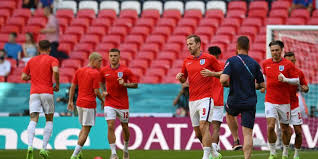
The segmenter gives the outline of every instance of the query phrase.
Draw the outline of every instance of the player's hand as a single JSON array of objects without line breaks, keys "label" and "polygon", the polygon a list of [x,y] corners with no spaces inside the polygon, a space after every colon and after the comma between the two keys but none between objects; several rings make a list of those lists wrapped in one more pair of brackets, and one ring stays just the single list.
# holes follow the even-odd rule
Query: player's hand
[{"label": "player's hand", "polygon": [[55,85],[53,89],[54,92],[58,92],[59,90],[59,85]]},{"label": "player's hand", "polygon": [[281,82],[285,82],[285,78],[286,78],[281,72],[278,76],[278,80]]},{"label": "player's hand", "polygon": [[73,112],[74,108],[74,103],[73,102],[69,102],[67,108],[67,110]]},{"label": "player's hand", "polygon": [[185,76],[184,75],[183,73],[179,73],[176,75],[176,79],[179,80],[183,77],[181,76]]},{"label": "player's hand", "polygon": [[117,79],[120,85],[124,85],[124,79],[123,78],[119,78]]},{"label": "player's hand", "polygon": [[261,88],[260,91],[261,93],[265,93],[266,88],[265,90],[265,88]]},{"label": "player's hand", "polygon": [[306,94],[309,90],[309,87],[305,85],[301,85],[301,87],[300,87],[302,92],[306,92]]},{"label": "player's hand", "polygon": [[209,77],[214,76],[214,73],[216,72],[213,72],[205,68],[201,71],[200,70],[200,74],[204,77]]},{"label": "player's hand", "polygon": [[103,91],[102,96],[105,97],[109,94],[108,93],[107,91]]}]

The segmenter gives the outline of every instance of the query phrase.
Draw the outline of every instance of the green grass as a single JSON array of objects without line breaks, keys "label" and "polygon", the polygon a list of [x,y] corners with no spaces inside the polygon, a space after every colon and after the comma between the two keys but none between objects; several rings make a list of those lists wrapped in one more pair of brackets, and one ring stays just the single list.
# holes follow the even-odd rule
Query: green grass
[{"label": "green grass", "polygon": [[[130,151],[130,158],[133,159],[202,159],[202,151],[171,151],[149,150],[145,151],[141,150]],[[0,159],[25,159],[26,154],[26,150],[0,150]],[[103,157],[103,159],[109,159],[110,154],[110,150],[83,150],[84,159],[94,159],[94,157],[99,156]],[[49,156],[50,159],[69,159],[73,151],[71,150],[51,150]],[[242,151],[222,151],[223,159],[240,159],[244,158]],[[301,151],[300,155],[301,159],[317,159],[318,151]],[[269,152],[267,151],[254,151],[251,159],[267,159]],[[34,159],[40,159],[38,150],[35,150],[34,155]],[[289,159],[292,159],[293,152],[289,152]],[[123,157],[121,151],[118,151],[119,157]],[[278,159],[281,159],[281,153],[278,154]]]}]

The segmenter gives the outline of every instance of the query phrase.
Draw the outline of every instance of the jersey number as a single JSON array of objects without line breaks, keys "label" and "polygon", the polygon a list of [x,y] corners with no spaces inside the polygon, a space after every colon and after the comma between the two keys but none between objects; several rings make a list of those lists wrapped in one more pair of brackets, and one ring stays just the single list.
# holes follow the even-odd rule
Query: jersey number
[{"label": "jersey number", "polygon": [[206,108],[203,108],[203,115],[202,113],[203,117],[206,113]]},{"label": "jersey number", "polygon": [[127,119],[129,115],[129,112],[124,112],[124,118]]}]

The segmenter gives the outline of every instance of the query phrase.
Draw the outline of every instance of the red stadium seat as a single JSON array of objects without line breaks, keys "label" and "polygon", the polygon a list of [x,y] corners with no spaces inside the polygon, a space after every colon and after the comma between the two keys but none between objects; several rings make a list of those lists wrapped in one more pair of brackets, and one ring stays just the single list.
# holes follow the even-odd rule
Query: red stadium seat
[{"label": "red stadium seat", "polygon": [[9,10],[5,9],[0,9],[0,17],[4,17],[5,18],[5,22],[11,15],[11,14]]},{"label": "red stadium seat", "polygon": [[161,18],[158,22],[157,26],[166,26],[171,28],[172,31],[176,26],[176,20],[172,18]]},{"label": "red stadium seat", "polygon": [[270,17],[266,19],[265,24],[266,25],[280,25],[284,24],[284,19],[280,18],[274,18]]},{"label": "red stadium seat", "polygon": [[151,31],[155,25],[155,20],[150,18],[140,18],[142,19],[138,19],[136,23],[136,26],[141,26],[148,27]]},{"label": "red stadium seat", "polygon": [[263,53],[258,51],[250,51],[249,54],[250,58],[251,57],[259,63],[261,63],[261,60],[262,62],[265,58]]},{"label": "red stadium seat", "polygon": [[44,15],[44,10],[42,9],[36,9],[33,13],[33,17],[39,17],[46,18],[45,13]]},{"label": "red stadium seat", "polygon": [[100,40],[99,36],[90,34],[86,34],[85,36],[84,34],[80,41],[80,43],[87,43],[92,44],[94,48],[96,47],[97,43],[99,43],[101,39]]},{"label": "red stadium seat", "polygon": [[133,35],[142,35],[145,39],[150,33],[150,29],[147,27],[141,27],[137,26],[133,28],[132,29],[130,34]]},{"label": "red stadium seat", "polygon": [[100,26],[92,26],[88,28],[87,33],[87,34],[91,35],[95,35],[99,37],[97,38],[100,39],[106,34],[107,30],[107,28]]},{"label": "red stadium seat", "polygon": [[235,43],[231,43],[228,47],[226,51],[229,52],[235,52],[236,50],[236,44]]},{"label": "red stadium seat", "polygon": [[125,43],[130,43],[137,44],[139,50],[140,47],[144,42],[145,41],[144,36],[140,35],[128,35],[125,39]]},{"label": "red stadium seat", "polygon": [[166,72],[163,68],[149,68],[146,73],[145,76],[156,76],[160,78],[161,81],[164,76],[165,76]]},{"label": "red stadium seat", "polygon": [[47,20],[46,18],[40,17],[33,17],[29,19],[28,24],[30,26],[38,26],[42,27],[42,28],[46,26]]},{"label": "red stadium seat", "polygon": [[132,73],[133,71],[133,74],[137,77],[137,81],[139,82],[141,77],[143,77],[144,73],[144,71],[142,69],[138,68],[133,68]]},{"label": "red stadium seat", "polygon": [[110,43],[116,46],[117,48],[120,44],[122,39],[120,36],[120,35],[107,35],[103,37],[102,42],[105,43]]},{"label": "red stadium seat", "polygon": [[258,18],[246,18],[245,20],[244,18],[242,25],[245,26],[252,26],[257,28],[258,30],[263,24],[263,23],[262,19]]},{"label": "red stadium seat", "polygon": [[265,55],[266,49],[266,43],[253,43],[250,50],[253,51],[262,52],[262,55]]},{"label": "red stadium seat", "polygon": [[67,60],[63,60],[61,67],[64,68],[62,67],[67,68],[72,68],[77,69],[81,67],[82,67],[82,62],[80,60],[74,59],[65,59]]},{"label": "red stadium seat", "polygon": [[1,33],[0,36],[0,42],[7,42],[9,38],[9,33]]},{"label": "red stadium seat", "polygon": [[223,14],[222,10],[207,10],[205,16],[205,18],[209,18],[209,19],[213,18],[214,19],[218,19],[218,24],[221,24],[224,18],[224,12]]},{"label": "red stadium seat", "polygon": [[246,17],[246,12],[242,10],[229,10],[227,13],[227,18],[238,18],[242,20],[243,19]]},{"label": "red stadium seat", "polygon": [[197,28],[195,34],[200,35],[204,35],[210,38],[212,36],[215,34],[215,30],[214,27],[202,26],[201,26]]},{"label": "red stadium seat", "polygon": [[231,42],[232,40],[233,39],[226,35],[217,35],[213,37],[211,41],[211,43],[215,43],[222,44],[226,49],[227,47]]},{"label": "red stadium seat", "polygon": [[146,43],[151,44],[149,43],[154,43],[159,45],[159,46],[161,49],[164,44],[165,44],[166,40],[164,35],[152,35],[148,36],[148,37],[146,41]]},{"label": "red stadium seat", "polygon": [[289,25],[305,25],[306,23],[305,19],[301,18],[294,18],[290,17],[292,18],[288,18],[286,24]]},{"label": "red stadium seat", "polygon": [[141,47],[140,51],[148,52],[152,52],[156,54],[159,52],[159,45],[157,44],[152,43],[150,44],[145,44]]},{"label": "red stadium seat", "polygon": [[23,31],[24,33],[29,32],[33,33],[34,35],[38,35],[39,33],[42,29],[40,26],[25,26],[23,29]]},{"label": "red stadium seat", "polygon": [[74,51],[79,51],[88,52],[92,52],[93,50],[94,49],[92,44],[88,43],[78,43],[80,44],[76,44],[75,47]]},{"label": "red stadium seat", "polygon": [[132,28],[134,24],[133,20],[132,20],[128,18],[119,18],[115,20],[113,26],[125,27],[128,31],[129,33],[131,26]]},{"label": "red stadium seat", "polygon": [[127,52],[131,52],[133,57],[135,57],[136,54],[139,49],[138,46],[138,44],[134,43],[122,43],[124,44],[120,44],[119,50]]},{"label": "red stadium seat", "polygon": [[160,83],[160,78],[157,76],[145,76],[140,79],[140,83],[151,84],[156,84]]},{"label": "red stadium seat", "polygon": [[170,64],[177,59],[177,54],[175,52],[171,52],[165,51],[166,52],[162,52],[158,53],[157,60],[167,60],[171,63]]},{"label": "red stadium seat", "polygon": [[308,21],[308,25],[318,25],[318,17],[313,17]]},{"label": "red stadium seat", "polygon": [[21,75],[9,75],[7,78],[7,82],[12,83],[27,83],[21,79]]},{"label": "red stadium seat", "polygon": [[180,52],[182,48],[179,44],[173,43],[166,43],[163,48],[162,51],[174,52],[176,55],[180,53],[178,52]]},{"label": "red stadium seat", "polygon": [[238,28],[240,27],[240,21],[238,19],[234,18],[228,18],[224,19],[224,20],[222,24],[222,28],[224,26],[229,26],[234,27],[236,32],[238,32]]},{"label": "red stadium seat", "polygon": [[79,10],[78,10],[77,14],[77,18],[85,18],[90,20],[90,23],[94,18],[95,20],[96,14],[95,16],[95,11],[92,9],[81,9]]},{"label": "red stadium seat", "polygon": [[6,25],[1,28],[1,33],[9,33],[13,32],[20,33],[21,32],[20,27],[19,27],[15,25]]},{"label": "red stadium seat", "polygon": [[217,30],[217,28],[218,28],[220,24],[217,19],[211,18],[205,18],[201,20],[199,26],[210,27],[211,27],[215,30]]},{"label": "red stadium seat", "polygon": [[283,10],[279,9],[277,10],[271,10],[270,12],[270,16],[268,17],[275,18],[282,18],[284,21],[285,23],[285,21],[288,17],[288,10]]},{"label": "red stadium seat", "polygon": [[288,10],[290,7],[290,2],[286,1],[274,1],[272,4],[272,9],[271,7],[272,10],[277,9],[281,9]]},{"label": "red stadium seat", "polygon": [[68,19],[62,18],[58,18],[57,21],[58,19],[59,28],[63,30],[59,30],[61,34],[61,31],[63,35],[65,31],[69,24],[70,23],[66,20]]},{"label": "red stadium seat", "polygon": [[192,27],[177,27],[174,31],[174,33],[172,34],[177,35],[182,35],[187,36],[193,34],[193,30]]},{"label": "red stadium seat", "polygon": [[56,12],[56,17],[59,18],[66,18],[68,21],[70,23],[74,17],[74,15],[73,10],[69,9],[58,9]]},{"label": "red stadium seat", "polygon": [[70,26],[66,28],[65,33],[65,34],[69,34],[76,35],[77,39],[78,42],[79,40],[84,33],[85,31],[83,27],[77,26]]},{"label": "red stadium seat", "polygon": [[156,22],[159,18],[160,20],[160,14],[158,10],[154,9],[145,9],[147,10],[143,10],[142,13],[141,17],[144,18],[150,18],[155,20]]},{"label": "red stadium seat", "polygon": [[0,49],[4,49],[5,42],[0,42]]},{"label": "red stadium seat", "polygon": [[112,27],[111,27],[109,31],[109,35],[118,35],[122,38],[120,39],[124,39],[124,37],[128,34],[128,30],[126,27],[118,26],[114,27],[116,26]]},{"label": "red stadium seat", "polygon": [[247,6],[246,2],[240,1],[230,1],[228,4],[228,8],[229,12],[231,10],[241,10],[245,12],[246,12],[247,8]]},{"label": "red stadium seat", "polygon": [[[169,73],[170,75],[172,71],[173,72],[174,69],[177,69],[180,73],[180,68],[182,68],[184,61],[184,59],[177,59],[179,60],[175,60],[173,64],[173,69],[171,69],[170,68]],[[174,74],[175,76],[178,72],[175,74]]]},{"label": "red stadium seat", "polygon": [[256,43],[266,43],[266,35],[258,35],[257,37],[256,35],[255,42]]},{"label": "red stadium seat", "polygon": [[195,29],[197,25],[197,23],[196,19],[190,18],[183,18],[179,21],[178,26],[179,28],[180,26],[183,27],[191,27],[192,30],[196,30]]},{"label": "red stadium seat", "polygon": [[69,77],[70,76],[61,76],[59,80],[60,80],[60,83],[71,83],[71,81]]},{"label": "red stadium seat", "polygon": [[115,20],[117,16],[116,15],[116,11],[111,9],[101,9],[103,10],[99,10],[98,14],[98,18],[106,18],[112,20],[110,21],[114,21]]},{"label": "red stadium seat", "polygon": [[310,16],[310,14],[308,10],[306,9],[294,9],[291,13],[291,17],[299,18],[303,18],[305,21],[306,22],[309,20]]},{"label": "red stadium seat", "polygon": [[180,47],[183,47],[186,41],[185,38],[186,40],[186,36],[182,35],[173,35],[168,38],[168,43],[175,43],[180,45]]},{"label": "red stadium seat", "polygon": [[108,29],[112,24],[112,21],[110,19],[104,18],[97,18],[92,21],[92,26],[99,26],[104,27]]},{"label": "red stadium seat", "polygon": [[155,57],[156,53],[151,51],[141,51],[137,53],[136,58],[137,59],[142,59],[147,60],[149,64],[155,59]]},{"label": "red stadium seat", "polygon": [[90,24],[90,21],[88,19],[82,18],[77,18],[73,19],[73,21],[71,22],[71,26],[76,26],[84,28],[85,31],[85,33]]},{"label": "red stadium seat", "polygon": [[318,10],[317,9],[312,12],[312,17],[318,17]]},{"label": "red stadium seat", "polygon": [[79,60],[83,63],[84,61],[88,59],[88,53],[87,52],[73,51],[75,52],[71,52],[70,55],[69,53],[70,59],[74,59]]},{"label": "red stadium seat", "polygon": [[248,15],[248,17],[253,17],[260,18],[264,20],[267,16],[267,11],[263,10],[249,10]]},{"label": "red stadium seat", "polygon": [[268,2],[264,1],[252,1],[249,6],[249,10],[263,10],[267,12],[268,10]]},{"label": "red stadium seat", "polygon": [[163,18],[172,18],[176,20],[177,23],[181,18],[181,14],[179,10],[174,10],[170,9],[172,10],[168,9],[170,10],[165,10],[163,14]]},{"label": "red stadium seat", "polygon": [[72,51],[72,46],[73,48],[72,44],[68,43],[60,43],[58,49],[60,51],[62,51],[68,54]]},{"label": "red stadium seat", "polygon": [[258,32],[257,28],[250,26],[244,26],[240,28],[239,34],[242,35],[248,35],[252,38],[249,40],[254,41],[255,37],[258,33]]},{"label": "red stadium seat", "polygon": [[163,35],[165,38],[166,39],[171,35],[172,31],[170,27],[164,26],[157,26],[159,27],[155,27],[153,33],[152,31],[152,35]]},{"label": "red stadium seat", "polygon": [[161,59],[157,59],[153,61],[152,60],[151,68],[160,68],[164,70],[164,74],[165,73],[171,68],[172,63],[170,61],[172,60]]},{"label": "red stadium seat", "polygon": [[192,18],[196,20],[196,24],[197,23],[201,20],[202,16],[202,14],[201,10],[191,9],[190,10],[186,10],[184,14],[184,18]]},{"label": "red stadium seat", "polygon": [[7,0],[3,0],[1,1],[0,2],[0,9],[6,9],[10,10],[11,13],[16,7],[16,2],[15,1]]},{"label": "red stadium seat", "polygon": [[108,52],[110,49],[115,48],[119,45],[114,45],[116,44],[105,42],[107,43],[99,43],[96,48],[95,51],[100,52]]},{"label": "red stadium seat", "polygon": [[31,13],[30,9],[21,8],[19,9],[14,10],[13,16],[16,17],[22,17],[26,20],[27,20],[32,16]]},{"label": "red stadium seat", "polygon": [[125,10],[121,10],[120,13],[119,17],[122,18],[127,18],[132,20],[133,24],[135,24],[135,23],[138,18],[138,14],[136,10],[132,9],[123,9]]},{"label": "red stadium seat", "polygon": [[163,78],[162,83],[171,83],[178,84],[179,82],[176,78],[175,76],[167,76]]},{"label": "red stadium seat", "polygon": [[73,48],[76,43],[78,43],[78,39],[77,39],[76,35],[69,34],[65,34],[61,36],[60,35],[59,42],[62,43],[67,43],[71,44],[71,48]]},{"label": "red stadium seat", "polygon": [[226,35],[231,42],[232,38],[236,35],[236,28],[232,26],[223,26],[217,30],[216,35]]},{"label": "red stadium seat", "polygon": [[134,68],[139,68],[143,70],[143,73],[145,73],[145,72],[149,66],[149,61],[144,59],[138,59],[131,61],[129,67]]},{"label": "red stadium seat", "polygon": [[75,73],[75,69],[73,68],[60,68],[59,71],[61,76],[66,76],[70,78],[71,79],[72,79]]}]

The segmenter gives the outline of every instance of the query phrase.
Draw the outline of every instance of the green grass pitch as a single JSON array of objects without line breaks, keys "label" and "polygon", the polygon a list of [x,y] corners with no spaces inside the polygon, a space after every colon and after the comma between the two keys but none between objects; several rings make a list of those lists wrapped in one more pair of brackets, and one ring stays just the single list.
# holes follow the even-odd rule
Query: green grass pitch
[{"label": "green grass pitch", "polygon": [[[145,151],[141,150],[134,150],[130,152],[130,159],[202,159],[202,151],[171,151],[149,150]],[[0,159],[25,159],[26,154],[26,150],[0,150]],[[109,150],[83,150],[84,159],[94,159],[95,156],[100,156],[104,159],[109,159],[110,154]],[[71,150],[51,150],[49,155],[49,159],[69,159],[73,151]],[[223,159],[243,159],[243,151],[222,151]],[[301,151],[300,155],[301,159],[318,159],[318,151]],[[252,159],[268,159],[269,151],[253,151]],[[34,150],[34,159],[40,159],[38,150]],[[293,159],[293,153],[291,150],[289,153],[289,159]],[[118,151],[118,154],[121,159],[122,155],[121,151]],[[281,159],[281,153],[278,153],[278,159]]]}]

